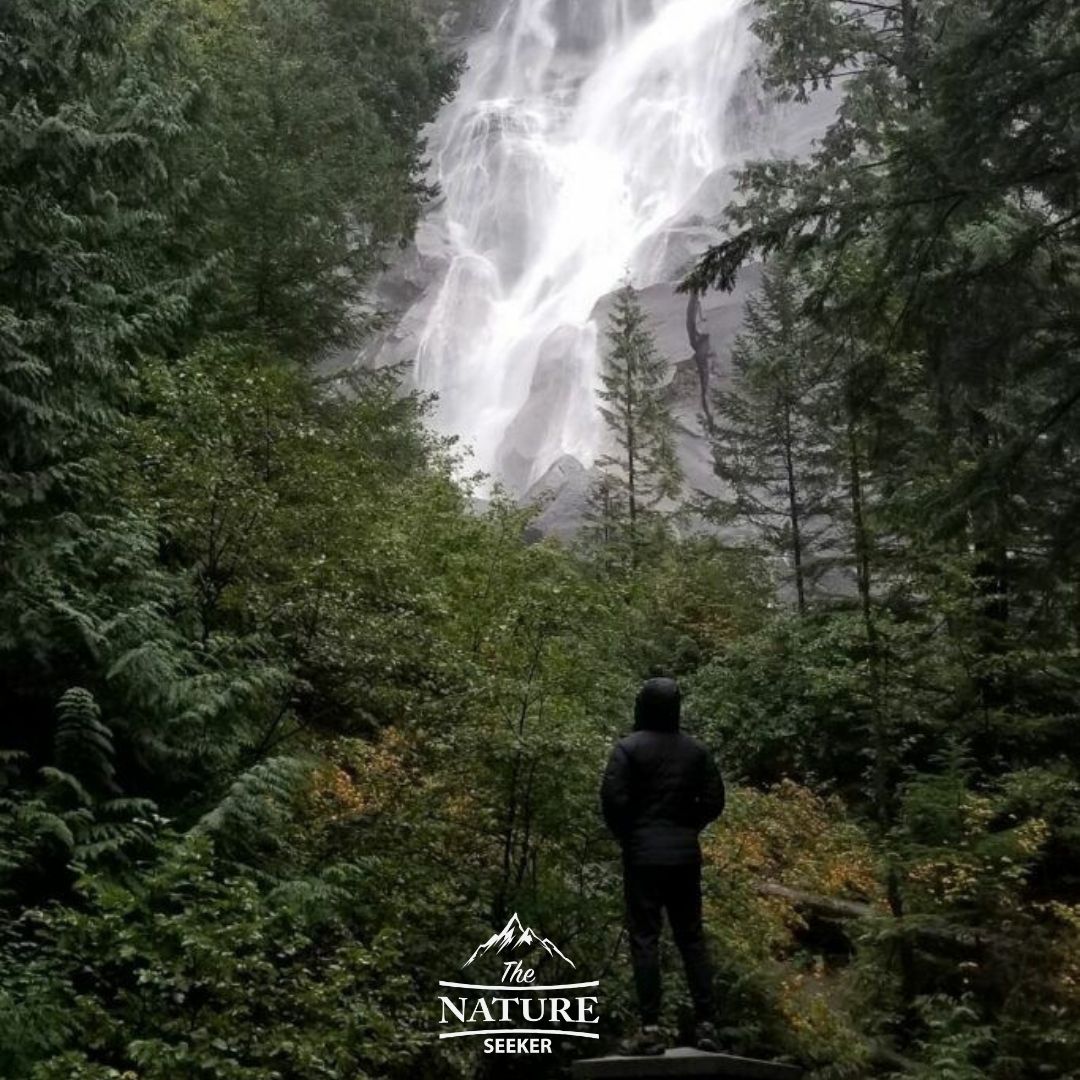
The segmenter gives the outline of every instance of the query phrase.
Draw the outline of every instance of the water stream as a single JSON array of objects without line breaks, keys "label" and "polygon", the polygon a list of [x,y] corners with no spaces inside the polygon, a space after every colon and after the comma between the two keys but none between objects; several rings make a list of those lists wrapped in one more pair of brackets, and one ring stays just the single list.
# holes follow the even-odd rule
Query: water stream
[{"label": "water stream", "polygon": [[602,329],[593,317],[595,305],[628,274],[639,288],[672,276],[666,236],[693,215],[716,215],[710,183],[732,163],[730,104],[749,57],[750,38],[740,0],[511,0],[494,27],[472,45],[462,87],[431,133],[432,171],[444,194],[436,213],[450,250],[446,268],[420,334],[415,370],[417,383],[440,396],[438,424],[473,445],[476,464],[522,491],[564,453],[590,463],[601,437],[594,392]]}]

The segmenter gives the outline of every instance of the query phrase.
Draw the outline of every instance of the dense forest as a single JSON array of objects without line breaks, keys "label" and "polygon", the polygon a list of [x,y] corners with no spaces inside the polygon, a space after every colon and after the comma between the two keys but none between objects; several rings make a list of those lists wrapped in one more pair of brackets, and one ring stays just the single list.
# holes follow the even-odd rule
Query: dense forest
[{"label": "dense forest", "polygon": [[[706,903],[726,1050],[801,1063],[818,1080],[879,1076],[958,1080],[1080,1077],[1080,9],[1069,0],[758,0],[753,7],[763,85],[793,106],[824,89],[837,95],[836,116],[810,158],[756,161],[741,170],[722,241],[688,271],[685,290],[730,289],[746,263],[766,265],[731,361],[735,375],[702,411],[725,496],[690,492],[679,473],[662,391],[666,369],[630,284],[611,317],[598,399],[612,436],[578,541],[537,540],[531,508],[499,493],[481,501],[462,445],[432,433],[429,401],[392,369],[327,376],[324,361],[379,325],[362,292],[430,201],[422,130],[453,92],[463,64],[436,38],[430,9],[400,0],[3,0],[0,24],[0,1076],[12,1080],[292,1080],[554,1076],[576,1046],[545,1059],[491,1059],[433,1036],[435,988],[511,912],[549,929],[600,986],[604,1037],[613,1043],[633,1017],[616,849],[597,812],[599,773],[643,677],[663,671],[682,680],[690,727],[717,751],[730,785],[728,811],[706,835]],[[737,544],[691,520],[745,524],[756,539]],[[667,1022],[685,1023],[686,988],[674,983]]]}]

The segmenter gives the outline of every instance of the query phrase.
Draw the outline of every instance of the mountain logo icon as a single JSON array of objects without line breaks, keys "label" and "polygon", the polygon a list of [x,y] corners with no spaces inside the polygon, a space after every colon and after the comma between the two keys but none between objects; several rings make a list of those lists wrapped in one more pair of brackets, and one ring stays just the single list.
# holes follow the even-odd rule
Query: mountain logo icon
[{"label": "mountain logo icon", "polygon": [[500,954],[508,950],[512,952],[522,949],[528,950],[539,945],[549,956],[557,957],[574,968],[574,963],[549,939],[522,924],[515,912],[501,931],[495,934],[477,948],[462,967],[467,968],[478,958],[493,950]]}]

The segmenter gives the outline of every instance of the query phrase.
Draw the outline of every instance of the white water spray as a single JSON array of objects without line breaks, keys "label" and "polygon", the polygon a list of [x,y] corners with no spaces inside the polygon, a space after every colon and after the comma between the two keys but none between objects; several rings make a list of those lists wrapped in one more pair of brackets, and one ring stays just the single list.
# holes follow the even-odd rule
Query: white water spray
[{"label": "white water spray", "polygon": [[477,465],[522,491],[564,453],[590,464],[601,435],[594,390],[602,332],[592,317],[595,306],[628,272],[639,288],[662,280],[665,233],[689,214],[719,211],[701,201],[707,181],[732,164],[727,128],[730,102],[749,55],[749,37],[739,0],[511,0],[496,26],[473,45],[460,91],[439,120],[432,136],[433,171],[445,197],[438,213],[450,245],[450,261],[421,335],[416,364],[416,382],[440,395],[439,425],[473,445]]}]

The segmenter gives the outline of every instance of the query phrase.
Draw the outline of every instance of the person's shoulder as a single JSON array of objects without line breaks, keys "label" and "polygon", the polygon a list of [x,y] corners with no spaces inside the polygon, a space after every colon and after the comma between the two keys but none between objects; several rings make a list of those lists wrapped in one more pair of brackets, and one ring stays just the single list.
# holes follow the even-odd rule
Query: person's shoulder
[{"label": "person's shoulder", "polygon": [[695,753],[702,756],[710,756],[711,752],[705,742],[699,738],[684,732],[679,732],[685,744]]},{"label": "person's shoulder", "polygon": [[647,729],[638,729],[627,734],[618,740],[616,747],[620,749],[629,757],[647,757],[655,753],[658,745],[664,738],[663,734]]}]

